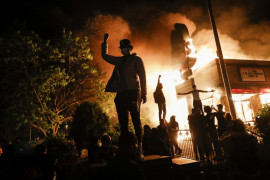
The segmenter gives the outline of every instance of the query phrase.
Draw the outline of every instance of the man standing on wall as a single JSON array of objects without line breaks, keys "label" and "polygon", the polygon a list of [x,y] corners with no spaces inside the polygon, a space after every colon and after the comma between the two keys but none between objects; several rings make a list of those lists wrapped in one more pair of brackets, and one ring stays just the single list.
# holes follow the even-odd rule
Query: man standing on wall
[{"label": "man standing on wall", "polygon": [[199,108],[202,114],[204,112],[202,107],[202,103],[199,95],[200,92],[206,93],[210,92],[214,92],[215,90],[208,91],[204,90],[198,90],[196,87],[196,85],[191,86],[193,87],[193,90],[185,93],[178,93],[178,95],[186,95],[192,93],[193,97],[193,106],[195,109]]},{"label": "man standing on wall", "polygon": [[155,103],[159,104],[158,105],[159,117],[159,121],[161,121],[161,119],[166,119],[166,100],[162,90],[163,88],[162,82],[161,84],[160,81],[161,75],[159,75],[158,80],[158,81],[155,92],[154,93],[154,97]]},{"label": "man standing on wall", "polygon": [[147,99],[146,97],[147,93],[146,82],[146,75],[145,71],[144,64],[141,58],[136,55],[135,53],[131,54],[130,52],[133,48],[129,39],[122,39],[120,42],[120,49],[123,56],[118,57],[112,56],[108,54],[107,42],[108,34],[104,34],[104,41],[102,44],[102,56],[105,61],[115,66],[112,75],[107,84],[105,91],[108,92],[117,92],[116,96],[114,100],[118,116],[121,132],[121,134],[127,134],[128,130],[129,113],[130,113],[138,141],[138,157],[140,160],[143,159],[142,146],[142,129],[140,117],[140,108],[141,102],[146,103]]}]

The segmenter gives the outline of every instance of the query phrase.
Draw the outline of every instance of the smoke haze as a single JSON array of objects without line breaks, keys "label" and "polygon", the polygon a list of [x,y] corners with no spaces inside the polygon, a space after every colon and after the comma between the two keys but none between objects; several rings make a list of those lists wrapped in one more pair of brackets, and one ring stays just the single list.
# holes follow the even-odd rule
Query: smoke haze
[{"label": "smoke haze", "polygon": [[[119,41],[125,38],[130,39],[133,46],[133,51],[144,60],[147,75],[148,93],[148,102],[144,105],[142,105],[142,109],[147,110],[149,117],[153,117],[155,124],[158,124],[157,106],[154,102],[153,95],[157,83],[158,75],[162,75],[161,81],[164,87],[163,91],[166,97],[167,103],[167,121],[172,114],[179,118],[178,120],[184,127],[187,123],[186,119],[187,115],[186,102],[177,101],[174,87],[173,76],[170,72],[171,55],[170,38],[170,33],[174,28],[174,23],[182,23],[186,25],[193,40],[194,45],[197,50],[198,55],[197,66],[202,65],[212,60],[216,57],[216,46],[208,15],[202,14],[206,12],[202,8],[193,6],[187,6],[183,12],[169,12],[157,10],[157,11],[144,5],[144,9],[140,9],[140,14],[134,15],[136,8],[131,11],[127,10],[118,15],[100,14],[94,18],[89,20],[86,27],[89,28],[91,47],[95,54],[95,59],[107,74],[107,80],[112,72],[113,66],[107,63],[101,58],[100,45],[103,40],[104,33],[109,33],[110,36],[108,41],[110,54],[120,56]],[[270,47],[270,21],[261,21],[255,24],[252,24],[245,9],[238,7],[232,7],[216,14],[215,18],[223,52],[224,58],[237,59],[249,59],[253,60],[258,59],[269,60],[270,56],[268,52]],[[192,12],[183,13],[188,10],[192,10]],[[194,18],[197,22],[190,19]],[[141,7],[140,3],[137,7]],[[135,17],[132,20],[131,16]]]},{"label": "smoke haze", "polygon": [[[112,73],[113,66],[105,62],[101,57],[100,47],[105,32],[111,34],[108,41],[109,47],[109,53],[113,55],[120,56],[119,41],[124,38],[130,39],[134,47],[133,52],[136,52],[144,61],[147,73],[148,89],[148,103],[142,106],[143,110],[147,110],[149,115],[157,123],[157,105],[154,103],[152,94],[156,86],[158,75],[162,75],[161,80],[164,86],[163,91],[166,97],[168,113],[167,120],[173,113],[182,120],[186,122],[186,110],[185,102],[176,101],[174,82],[175,73],[170,71],[171,52],[170,45],[170,33],[175,23],[185,23],[199,55],[196,66],[201,66],[216,57],[216,49],[214,37],[212,30],[206,5],[204,0],[173,0],[169,1],[163,0],[137,0],[132,2],[124,0],[103,0],[95,1],[83,0],[55,1],[25,1],[14,0],[10,1],[6,1],[1,10],[1,22],[2,26],[1,31],[10,25],[13,20],[18,20],[26,23],[28,27],[44,37],[50,38],[56,34],[61,32],[63,27],[78,32],[82,32],[90,38],[90,47],[94,54],[94,59],[107,74],[106,81]],[[270,4],[270,0],[228,0],[224,1],[218,0],[211,0],[216,23],[218,30],[224,57],[235,59],[270,60],[270,15],[269,10]]]}]

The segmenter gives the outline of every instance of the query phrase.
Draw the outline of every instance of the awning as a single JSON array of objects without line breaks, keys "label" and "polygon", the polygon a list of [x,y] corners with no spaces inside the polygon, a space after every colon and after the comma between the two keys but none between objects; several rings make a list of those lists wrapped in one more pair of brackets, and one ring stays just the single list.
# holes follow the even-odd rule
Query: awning
[{"label": "awning", "polygon": [[231,89],[232,94],[252,94],[259,93],[257,91],[250,89]]}]

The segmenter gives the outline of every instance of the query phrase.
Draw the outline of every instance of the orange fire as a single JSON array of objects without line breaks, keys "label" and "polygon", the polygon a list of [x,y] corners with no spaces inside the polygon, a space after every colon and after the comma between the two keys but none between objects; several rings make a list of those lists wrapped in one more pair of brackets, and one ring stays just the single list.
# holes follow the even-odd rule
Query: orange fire
[{"label": "orange fire", "polygon": [[167,108],[166,118],[167,122],[168,122],[171,116],[174,115],[176,116],[176,122],[177,120],[182,129],[183,128],[187,126],[186,118],[188,114],[187,113],[187,106],[186,101],[185,99],[177,100],[176,93],[175,85],[179,83],[181,83],[180,72],[167,70],[163,70],[165,71],[158,73],[156,72],[151,74],[147,76],[148,82],[148,88],[151,90],[148,90],[152,93],[149,93],[148,98],[147,106],[151,113],[152,120],[154,125],[158,125],[159,121],[158,120],[158,108],[157,104],[154,103],[153,95],[152,95],[155,90],[157,84],[158,76],[161,75],[161,82],[163,85],[163,92],[166,99],[166,110]]},{"label": "orange fire", "polygon": [[[161,80],[164,86],[163,91],[167,102],[167,114],[166,118],[168,121],[171,115],[175,115],[181,129],[188,127],[187,116],[188,116],[187,103],[185,98],[177,100],[175,86],[181,82],[180,76],[180,72],[172,71],[170,67],[171,57],[170,35],[175,23],[182,23],[187,25],[191,38],[188,42],[187,46],[191,51],[188,56],[198,58],[192,69],[194,71],[213,60],[217,57],[214,37],[211,29],[202,29],[196,30],[196,24],[184,15],[179,13],[165,13],[155,19],[156,20],[151,19],[151,23],[147,23],[145,28],[129,27],[129,23],[120,17],[107,15],[98,16],[93,27],[102,31],[92,31],[99,33],[93,34],[90,38],[92,44],[99,44],[103,40],[103,36],[105,32],[110,34],[109,43],[110,51],[108,51],[114,55],[121,55],[118,48],[120,39],[127,38],[131,40],[134,47],[133,52],[136,52],[144,61],[147,73],[147,77],[148,99],[147,103],[142,105],[142,111],[146,111],[152,122],[156,125],[159,123],[158,118],[158,109],[157,104],[154,103],[153,93],[157,85],[158,75],[162,75]],[[227,34],[219,33],[224,58],[253,59],[257,58],[247,56],[241,47],[238,40],[234,39]],[[111,74],[112,66],[104,62],[101,57],[99,61],[102,66],[102,69]],[[100,46],[91,47],[96,54],[100,54]],[[220,96],[216,91],[214,96]],[[257,48],[260,49],[268,49],[266,48]],[[253,49],[254,46],[249,46]],[[260,56],[256,59],[261,59]],[[196,31],[196,34],[192,33]]]},{"label": "orange fire", "polygon": [[[187,119],[188,115],[188,111],[186,98],[177,99],[175,86],[185,81],[181,77],[180,71],[173,71],[170,67],[166,66],[160,67],[157,65],[152,65],[146,69],[148,70],[147,76],[148,92],[149,92],[147,105],[145,105],[149,111],[149,116],[153,118],[152,121],[154,125],[158,125],[159,121],[158,120],[158,106],[154,102],[153,95],[152,95],[155,90],[157,84],[158,76],[161,75],[161,82],[163,85],[163,92],[166,99],[166,103],[167,111],[166,119],[168,122],[172,115],[176,115],[176,121],[179,123],[180,129],[187,129],[189,128]],[[192,38],[186,41],[186,49],[188,57],[193,57],[197,58],[197,62],[193,68],[194,70],[215,59],[216,57],[213,50],[201,50],[200,48],[199,54],[193,44]],[[150,59],[163,59],[160,57],[156,57],[148,54],[146,57],[146,63]],[[215,93],[215,97],[219,93]],[[144,104],[142,107],[144,108]]]}]

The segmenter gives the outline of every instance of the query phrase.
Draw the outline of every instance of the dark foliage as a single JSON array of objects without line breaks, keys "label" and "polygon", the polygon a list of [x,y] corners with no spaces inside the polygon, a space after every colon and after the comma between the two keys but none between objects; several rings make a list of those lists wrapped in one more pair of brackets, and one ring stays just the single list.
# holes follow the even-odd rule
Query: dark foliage
[{"label": "dark foliage", "polygon": [[87,144],[89,143],[90,139],[91,136],[95,136],[100,137],[108,130],[109,126],[109,120],[108,116],[104,113],[99,105],[95,103],[88,102],[84,102],[76,109],[73,118],[73,123],[72,123],[69,135],[73,138],[76,143],[78,147],[78,149],[86,148]]}]

